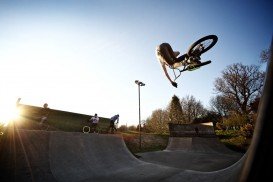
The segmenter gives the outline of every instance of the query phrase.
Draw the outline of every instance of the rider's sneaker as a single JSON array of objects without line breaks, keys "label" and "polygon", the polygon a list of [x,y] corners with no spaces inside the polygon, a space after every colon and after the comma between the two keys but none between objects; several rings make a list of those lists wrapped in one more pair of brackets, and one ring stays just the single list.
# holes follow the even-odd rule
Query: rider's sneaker
[{"label": "rider's sneaker", "polygon": [[176,57],[181,53],[179,51],[174,51],[174,56]]}]

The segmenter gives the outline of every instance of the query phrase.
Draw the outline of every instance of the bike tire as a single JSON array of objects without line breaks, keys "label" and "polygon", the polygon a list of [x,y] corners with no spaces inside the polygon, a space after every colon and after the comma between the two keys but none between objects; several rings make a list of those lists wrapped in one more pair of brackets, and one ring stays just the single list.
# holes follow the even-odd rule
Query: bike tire
[{"label": "bike tire", "polygon": [[199,55],[200,53],[200,55],[204,53],[210,49],[217,43],[218,39],[219,38],[215,35],[209,35],[207,36],[206,36],[198,40],[192,44],[188,50],[187,54],[190,56],[191,56],[196,47],[200,45],[200,44],[204,44],[207,41],[211,41],[207,44],[206,44],[204,49],[200,51]]}]

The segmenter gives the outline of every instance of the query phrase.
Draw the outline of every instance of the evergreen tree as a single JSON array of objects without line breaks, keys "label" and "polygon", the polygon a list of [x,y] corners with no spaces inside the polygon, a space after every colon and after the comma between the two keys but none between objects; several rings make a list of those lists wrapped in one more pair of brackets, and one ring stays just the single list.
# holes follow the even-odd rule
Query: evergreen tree
[{"label": "evergreen tree", "polygon": [[181,124],[185,123],[183,117],[183,113],[179,98],[175,95],[172,98],[172,99],[168,107],[169,117],[171,123],[180,124]]}]

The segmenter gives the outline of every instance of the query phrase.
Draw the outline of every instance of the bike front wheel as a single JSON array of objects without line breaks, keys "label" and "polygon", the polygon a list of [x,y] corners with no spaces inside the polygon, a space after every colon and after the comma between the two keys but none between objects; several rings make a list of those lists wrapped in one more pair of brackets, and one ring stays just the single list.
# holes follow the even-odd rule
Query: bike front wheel
[{"label": "bike front wheel", "polygon": [[188,55],[190,56],[195,54],[195,52],[198,52],[199,56],[210,49],[215,45],[218,40],[218,37],[215,35],[210,35],[206,36],[198,40],[191,45],[188,51]]}]

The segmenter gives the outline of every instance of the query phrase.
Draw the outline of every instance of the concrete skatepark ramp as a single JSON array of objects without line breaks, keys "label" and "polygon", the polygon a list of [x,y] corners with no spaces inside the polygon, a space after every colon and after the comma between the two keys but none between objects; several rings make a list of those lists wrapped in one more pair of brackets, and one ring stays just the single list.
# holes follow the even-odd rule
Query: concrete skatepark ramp
[{"label": "concrete skatepark ramp", "polygon": [[[208,179],[206,173],[184,170],[180,168],[167,166],[143,161],[136,158],[129,152],[121,136],[117,135],[107,135],[87,134],[76,132],[46,131],[33,130],[16,130],[12,138],[15,143],[8,143],[10,145],[5,157],[1,156],[1,162],[5,161],[1,166],[1,181],[110,181],[185,181],[190,181],[197,181],[194,179]],[[227,169],[209,175],[211,179],[222,181],[221,176],[224,175],[226,179],[231,179],[236,177],[235,173],[228,172],[236,169],[241,166],[241,162]]]},{"label": "concrete skatepark ramp", "polygon": [[[219,140],[215,134],[214,130],[212,125],[194,124],[174,124],[170,123],[169,126],[170,131],[170,135],[175,137],[169,137],[169,141],[167,146],[164,151],[149,152],[138,154],[141,158],[140,159],[144,161],[177,168],[188,170],[195,170],[204,172],[208,172],[223,169],[237,162],[242,156],[242,154],[230,150],[223,144]],[[198,128],[198,133],[195,132],[196,128]]]},{"label": "concrete skatepark ramp", "polygon": [[176,168],[187,170],[193,170],[205,172],[209,172],[223,169],[228,167],[232,165],[238,161],[242,156],[242,154],[230,150],[223,145],[216,137],[212,138],[192,137],[170,137],[169,142],[167,148],[163,151],[149,152],[137,154],[142,157],[140,159],[144,161]]},{"label": "concrete skatepark ramp", "polygon": [[138,154],[143,161],[157,164],[166,166],[173,167],[185,170],[193,170],[205,172],[209,172],[223,169],[228,167],[232,165],[238,161],[242,156],[242,154],[229,150],[225,145],[220,142],[215,134],[214,130],[212,125],[194,124],[175,124],[169,123],[170,134],[169,141],[167,146],[164,151],[149,152]]},{"label": "concrete skatepark ramp", "polygon": [[[177,169],[171,169],[164,166],[160,166],[142,162],[136,159],[127,149],[121,136],[117,135],[105,135],[74,133],[55,132],[51,133],[50,148],[50,162],[52,172],[58,181],[114,181],[112,180],[121,181],[129,181],[146,180],[148,181],[159,180],[177,172]],[[161,173],[159,176],[153,169]]]},{"label": "concrete skatepark ramp", "polygon": [[234,152],[230,150],[220,142],[218,138],[216,136],[214,137],[210,137],[206,138],[200,137],[170,137],[169,140],[168,145],[166,149],[166,151],[181,151],[196,152],[200,152],[219,153],[223,153],[230,154],[234,153]]}]

